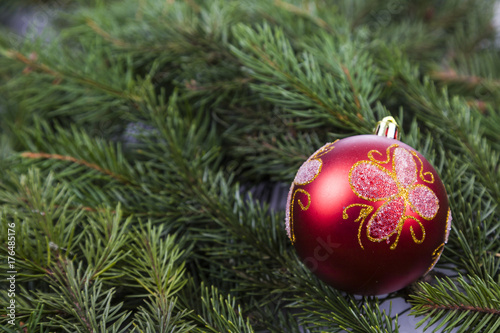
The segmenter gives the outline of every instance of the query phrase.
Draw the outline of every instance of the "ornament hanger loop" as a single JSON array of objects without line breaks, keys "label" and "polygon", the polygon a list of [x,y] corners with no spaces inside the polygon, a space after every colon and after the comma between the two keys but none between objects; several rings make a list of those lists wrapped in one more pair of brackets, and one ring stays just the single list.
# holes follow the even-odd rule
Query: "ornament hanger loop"
[{"label": "ornament hanger loop", "polygon": [[400,139],[399,127],[395,120],[392,116],[387,116],[377,123],[377,126],[374,132],[375,135],[380,136],[386,137],[398,140]]}]

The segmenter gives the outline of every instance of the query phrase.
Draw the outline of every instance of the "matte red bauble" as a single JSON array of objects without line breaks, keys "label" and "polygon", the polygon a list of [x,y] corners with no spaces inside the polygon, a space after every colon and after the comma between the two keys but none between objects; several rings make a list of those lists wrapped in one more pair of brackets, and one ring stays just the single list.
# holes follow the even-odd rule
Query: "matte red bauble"
[{"label": "matte red bauble", "polygon": [[[286,222],[287,232],[302,262],[318,277],[335,288],[355,294],[368,295],[386,294],[403,288],[431,270],[439,259],[449,234],[451,218],[446,191],[435,170],[422,155],[409,146],[395,139],[377,135],[360,135],[328,143],[313,154],[298,170],[288,196]],[[388,129],[382,129],[382,135],[388,135]]]}]

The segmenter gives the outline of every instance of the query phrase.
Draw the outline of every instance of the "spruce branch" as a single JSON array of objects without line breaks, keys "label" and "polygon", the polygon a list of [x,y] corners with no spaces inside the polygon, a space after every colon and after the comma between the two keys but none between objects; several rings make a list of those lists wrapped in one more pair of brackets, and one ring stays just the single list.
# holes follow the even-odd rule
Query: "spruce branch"
[{"label": "spruce branch", "polygon": [[93,280],[99,277],[102,279],[117,279],[125,274],[120,271],[115,271],[108,274],[107,272],[111,269],[119,262],[127,258],[132,251],[131,249],[127,249],[126,246],[129,236],[129,226],[132,220],[129,216],[128,220],[122,221],[122,214],[120,205],[118,205],[113,213],[108,210],[103,213],[99,213],[95,218],[90,217],[84,232],[85,238],[81,246],[81,250],[87,262],[88,266],[92,271],[92,275],[88,278]]},{"label": "spruce branch", "polygon": [[292,266],[291,272],[291,280],[294,281],[295,290],[294,303],[291,303],[291,307],[300,309],[298,316],[300,320],[307,328],[313,332],[323,332],[326,327],[331,330],[340,331],[352,329],[358,332],[399,332],[398,315],[392,316],[390,307],[388,312],[379,308],[382,300],[377,297],[364,297],[360,299],[352,295],[348,295],[326,285],[313,276],[303,264],[297,264]]},{"label": "spruce branch", "polygon": [[203,312],[198,317],[201,322],[205,325],[205,328],[199,328],[197,332],[211,332],[216,333],[225,332],[229,333],[232,332],[253,333],[254,331],[248,319],[244,319],[241,308],[236,305],[236,301],[230,294],[227,298],[220,294],[217,288],[213,287],[209,288],[202,285],[202,294],[201,299],[203,308]]},{"label": "spruce branch", "polygon": [[49,307],[63,310],[64,314],[57,315],[51,318],[50,326],[56,327],[62,324],[65,328],[69,323],[78,332],[86,332],[90,333],[99,332],[103,330],[109,330],[113,332],[127,332],[131,324],[125,322],[131,314],[126,312],[120,312],[122,304],[112,304],[112,299],[115,292],[114,289],[103,290],[103,286],[101,281],[92,279],[93,274],[92,270],[83,270],[82,266],[75,268],[73,262],[62,257],[53,265],[52,273],[47,277],[55,294],[56,295],[46,294],[38,292],[37,295],[41,303],[45,304]]},{"label": "spruce branch", "polygon": [[[43,326],[41,325],[42,319],[43,314],[44,316],[44,308],[43,304],[38,304],[34,310],[30,312],[27,318],[26,322],[20,320],[13,325],[4,325],[0,324],[0,328],[6,333],[17,333],[22,332],[39,333],[49,333],[48,329],[43,329]],[[21,317],[18,313],[18,317]]]},{"label": "spruce branch", "polygon": [[[0,200],[4,208],[2,224],[12,221],[19,227],[16,232],[19,246],[16,252],[16,257],[23,279],[32,281],[46,273],[53,259],[58,257],[62,253],[74,253],[83,235],[77,232],[79,224],[84,222],[83,211],[70,209],[74,202],[74,198],[67,186],[56,181],[54,175],[50,173],[43,178],[39,170],[30,169],[28,173],[23,175],[10,174],[5,183],[0,186]],[[19,222],[21,218],[24,223]]]},{"label": "spruce branch", "polygon": [[162,296],[161,294],[155,297],[150,296],[148,300],[146,300],[146,306],[139,307],[139,311],[134,315],[134,330],[131,332],[144,333],[184,333],[193,332],[196,327],[192,322],[187,320],[189,313],[185,310],[181,311],[177,311],[176,306],[176,301]]},{"label": "spruce branch", "polygon": [[477,332],[492,332],[497,330],[500,326],[500,286],[490,277],[483,279],[472,276],[465,278],[460,275],[455,284],[450,278],[442,279],[438,279],[437,284],[433,286],[427,283],[419,283],[420,291],[415,295],[411,295],[412,310],[412,314],[419,316],[425,315],[425,318],[418,322],[417,327],[422,325],[427,322],[425,329],[436,323],[440,322],[434,332],[442,328],[444,332],[448,332],[457,327],[462,327],[459,331],[470,330]]},{"label": "spruce branch", "polygon": [[[188,117],[180,118],[175,117],[180,113],[174,94],[167,105],[158,107],[155,112],[148,112],[165,140],[158,148],[163,151],[167,150],[166,159],[159,154],[150,155],[155,159],[160,158],[168,167],[169,172],[174,172],[171,179],[181,180],[182,192],[175,192],[176,202],[180,203],[185,202],[187,206],[181,206],[185,212],[190,212],[201,216],[214,231],[208,233],[208,238],[204,237],[206,225],[201,231],[202,235],[197,236],[198,239],[212,243],[211,248],[207,250],[209,260],[223,266],[228,253],[233,253],[227,247],[229,242],[235,239],[240,240],[235,244],[238,252],[245,251],[247,257],[241,258],[244,262],[238,264],[234,262],[227,266],[235,275],[242,269],[246,271],[250,270],[252,266],[261,263],[263,259],[272,267],[276,267],[277,263],[283,260],[281,254],[285,246],[282,227],[279,219],[275,216],[269,216],[268,211],[257,204],[246,200],[241,194],[238,186],[232,184],[230,179],[225,179],[223,172],[211,172],[207,170],[207,166],[211,165],[218,160],[216,155],[210,156],[217,151],[217,147],[209,143],[219,144],[209,125],[198,123],[205,118],[197,116],[193,119]],[[268,289],[270,285],[283,284],[279,276],[258,273],[259,277],[253,281]],[[170,118],[163,116],[165,111],[169,114]],[[171,135],[175,132],[179,133],[176,138]],[[197,128],[197,132],[192,132],[192,128]],[[220,235],[216,230],[224,230]],[[202,153],[205,149],[210,153]],[[158,145],[150,142],[153,147]],[[233,261],[228,257],[228,262]]]},{"label": "spruce branch", "polygon": [[323,145],[326,140],[321,140],[318,133],[299,132],[292,136],[287,131],[281,136],[279,129],[268,134],[260,133],[238,136],[235,142],[234,149],[230,152],[231,156],[240,161],[238,166],[243,169],[244,175],[250,178],[270,178],[277,181],[288,181],[293,178],[298,167],[317,149]]},{"label": "spruce branch", "polygon": [[162,226],[154,227],[149,222],[139,230],[134,230],[138,237],[135,237],[133,251],[129,257],[131,265],[124,268],[128,273],[127,279],[134,279],[135,285],[140,287],[155,297],[163,304],[163,299],[170,299],[183,287],[186,282],[184,274],[184,268],[185,264],[179,259],[185,256],[184,250],[179,249],[185,244],[183,240],[177,239],[171,234],[165,238],[161,235],[164,233]]},{"label": "spruce branch", "polygon": [[[79,1],[64,17],[53,21],[55,27],[65,27],[49,44],[47,39],[13,38],[7,33],[0,37],[0,166],[9,172],[0,173],[1,226],[12,220],[16,223],[19,317],[30,331],[125,332],[252,332],[260,329],[272,332],[334,331],[397,332],[400,321],[392,311],[381,311],[381,301],[403,294],[413,296],[414,314],[427,316],[421,324],[442,322],[441,329],[484,332],[500,330],[497,280],[499,269],[498,218],[500,198],[498,84],[500,68],[490,22],[493,0],[422,2],[417,3],[374,1],[223,1],[128,0],[109,2]],[[471,275],[440,280],[433,286],[422,283],[385,299],[352,297],[325,285],[303,266],[285,236],[283,215],[248,194],[262,180],[290,181],[301,162],[324,143],[351,134],[367,134],[380,117],[399,112],[405,143],[410,143],[432,161],[446,185],[455,222],[440,264],[455,264],[454,269]],[[0,267],[5,272],[5,246],[1,246]],[[4,291],[0,292],[1,308],[10,301]]]},{"label": "spruce branch", "polygon": [[[232,51],[248,69],[250,75],[260,83],[254,83],[250,86],[265,98],[289,111],[291,116],[302,118],[293,125],[300,127],[309,128],[327,122],[339,127],[351,127],[353,131],[362,132],[368,127],[372,127],[365,118],[365,112],[359,109],[369,107],[368,102],[377,92],[377,87],[372,87],[363,80],[369,80],[375,77],[371,68],[365,72],[357,71],[355,83],[350,65],[344,64],[339,58],[331,57],[332,49],[339,48],[326,40],[325,47],[317,55],[306,51],[297,52],[281,29],[273,28],[266,24],[255,29],[242,25],[237,26],[233,29],[235,35],[239,40],[240,45],[231,47]],[[352,57],[356,57],[358,67],[369,67],[367,57],[351,45],[347,45],[344,49],[350,49]],[[264,84],[278,79],[281,84]],[[358,90],[357,85],[363,86],[363,94]],[[348,88],[348,94],[344,88]]]}]

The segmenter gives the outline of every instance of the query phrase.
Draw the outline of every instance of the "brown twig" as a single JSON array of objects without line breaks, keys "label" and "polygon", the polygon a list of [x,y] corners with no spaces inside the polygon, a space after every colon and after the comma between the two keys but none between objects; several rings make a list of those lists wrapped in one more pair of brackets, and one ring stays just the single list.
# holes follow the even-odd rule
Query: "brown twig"
[{"label": "brown twig", "polygon": [[201,10],[201,8],[195,1],[191,0],[185,0],[186,3],[197,13],[199,13]]},{"label": "brown twig", "polygon": [[8,57],[20,61],[28,66],[28,69],[25,69],[25,74],[27,74],[34,70],[37,70],[46,73],[55,77],[53,84],[59,84],[64,77],[68,77],[76,81],[84,84],[89,85],[106,92],[107,93],[121,98],[130,99],[134,101],[142,101],[142,97],[138,95],[132,94],[127,94],[122,91],[113,88],[105,85],[97,81],[87,78],[78,76],[74,73],[65,74],[52,69],[48,66],[44,64],[37,62],[37,57],[26,57],[21,53],[17,51],[12,50],[8,50],[3,53]]},{"label": "brown twig", "polygon": [[10,58],[20,61],[28,66],[29,70],[25,70],[25,73],[28,73],[33,70],[38,70],[54,76],[56,79],[61,78],[61,74],[59,72],[55,71],[46,65],[37,63],[38,57],[33,55],[33,54],[28,57],[19,52],[11,50],[6,51],[6,55]]},{"label": "brown twig", "polygon": [[487,110],[490,105],[490,104],[484,101],[480,100],[473,100],[471,101],[467,101],[467,105],[477,108],[482,114],[487,114]]},{"label": "brown twig", "polygon": [[[93,333],[94,331],[90,322],[85,312],[82,308],[80,304],[77,296],[71,287],[71,285],[66,271],[66,267],[62,264],[67,265],[68,261],[67,258],[59,257],[60,260],[57,263],[58,268],[59,272],[62,276],[61,277],[67,288],[69,294],[72,299],[76,311],[78,315],[87,328],[89,332]],[[79,290],[76,292],[80,292],[83,286],[82,285],[78,285]],[[54,281],[58,283],[57,278],[53,277]]]},{"label": "brown twig", "polygon": [[98,171],[120,181],[125,183],[129,183],[123,176],[116,174],[109,170],[102,168],[96,164],[88,162],[84,160],[80,160],[70,156],[55,154],[43,153],[25,152],[20,155],[25,158],[36,159],[53,159],[58,160],[67,161],[81,165],[85,166]]},{"label": "brown twig", "polygon": [[[347,67],[341,64],[341,67],[343,71],[346,76],[351,88],[356,106],[359,109],[361,109],[361,106],[359,100],[357,96],[357,91],[355,87],[351,76],[349,71]],[[358,117],[362,119],[362,117],[358,112]]]},{"label": "brown twig", "polygon": [[113,37],[108,33],[101,28],[97,23],[89,18],[87,18],[86,21],[87,25],[95,32],[106,40],[109,41],[115,45],[121,47],[130,47],[130,44],[119,39],[117,39]]},{"label": "brown twig", "polygon": [[297,15],[305,17],[311,19],[315,24],[329,32],[332,32],[332,28],[328,25],[328,23],[320,18],[316,17],[312,15],[307,11],[290,3],[280,0],[274,0],[274,2],[275,6],[280,7],[288,11]]},{"label": "brown twig", "polygon": [[422,306],[429,309],[438,310],[460,311],[469,311],[482,313],[500,315],[500,309],[477,307],[474,306],[461,304],[457,305],[449,305],[435,304],[436,303]]},{"label": "brown twig", "polygon": [[500,253],[497,252],[497,253],[491,251],[487,251],[485,252],[496,257],[500,258]]},{"label": "brown twig", "polygon": [[500,88],[500,81],[498,80],[489,79],[473,75],[464,75],[458,74],[454,69],[447,69],[449,70],[437,71],[433,71],[429,73],[432,79],[454,83],[466,84],[471,87],[475,87],[482,84],[488,86],[493,86],[496,88]]}]

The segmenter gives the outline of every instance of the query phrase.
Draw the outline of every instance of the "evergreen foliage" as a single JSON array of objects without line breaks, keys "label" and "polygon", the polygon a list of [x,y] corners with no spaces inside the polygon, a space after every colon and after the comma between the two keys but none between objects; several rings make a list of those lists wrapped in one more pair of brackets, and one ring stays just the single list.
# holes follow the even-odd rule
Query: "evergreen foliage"
[{"label": "evergreen foliage", "polygon": [[[382,304],[400,296],[408,300],[423,328],[438,323],[436,330],[467,332],[492,332],[500,330],[500,65],[492,20],[494,0],[389,1],[255,0],[90,0],[71,2],[56,0],[35,3],[52,23],[40,36],[35,30],[22,37],[4,27],[0,39],[0,189],[1,253],[0,327],[7,332],[365,332],[399,332],[398,314],[382,309]],[[405,289],[383,297],[355,297],[326,286],[301,264],[284,231],[284,211],[269,206],[266,195],[256,199],[249,189],[262,183],[289,184],[303,161],[326,142],[352,135],[370,133],[378,120],[392,114],[402,126],[402,141],[418,149],[436,167],[446,186],[453,215],[453,230],[437,268],[448,268],[447,275],[432,273]],[[8,228],[15,229],[16,323],[11,325],[4,311],[10,305]],[[8,1],[0,7],[11,10],[21,2]]]}]

